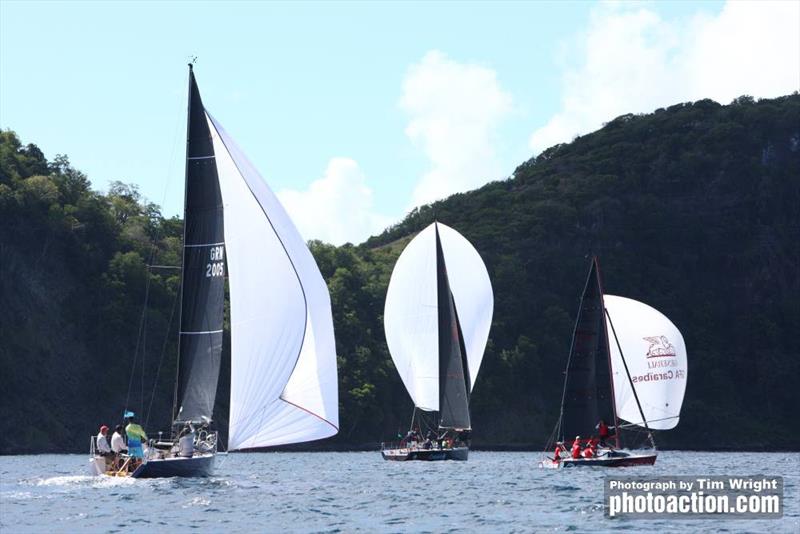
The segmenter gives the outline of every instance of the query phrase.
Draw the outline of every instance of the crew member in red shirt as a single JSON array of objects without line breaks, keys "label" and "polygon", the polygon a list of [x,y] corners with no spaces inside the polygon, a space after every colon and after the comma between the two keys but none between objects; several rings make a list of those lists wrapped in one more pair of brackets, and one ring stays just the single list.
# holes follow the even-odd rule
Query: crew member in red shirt
[{"label": "crew member in red shirt", "polygon": [[573,459],[578,459],[581,457],[581,453],[580,436],[576,436],[575,441],[574,439],[571,451],[571,455]]},{"label": "crew member in red shirt", "polygon": [[553,461],[557,464],[560,460],[560,453],[563,449],[563,447],[562,442],[557,442],[555,448]]},{"label": "crew member in red shirt", "polygon": [[596,427],[598,430],[599,441],[602,446],[607,446],[607,441],[609,437],[609,428],[602,418]]}]

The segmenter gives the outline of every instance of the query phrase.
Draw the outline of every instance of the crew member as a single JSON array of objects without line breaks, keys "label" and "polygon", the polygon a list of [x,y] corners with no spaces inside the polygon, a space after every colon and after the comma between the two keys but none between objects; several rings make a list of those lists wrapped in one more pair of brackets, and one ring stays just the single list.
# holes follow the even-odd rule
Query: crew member
[{"label": "crew member", "polygon": [[117,425],[111,439],[111,450],[117,455],[127,451],[127,450],[123,436],[123,425]]},{"label": "crew member", "polygon": [[581,437],[577,435],[573,443],[571,451],[571,455],[573,459],[580,459],[581,455],[581,447],[580,443]]},{"label": "crew member", "polygon": [[123,464],[121,457],[122,453],[127,453],[127,449],[123,435],[123,426],[118,424],[115,428],[115,431],[111,438],[111,449],[114,456],[114,468],[119,470]]},{"label": "crew member", "polygon": [[563,447],[562,442],[557,442],[555,448],[553,461],[557,463],[560,462],[560,452],[562,451]]},{"label": "crew member", "polygon": [[582,453],[583,458],[594,458],[595,456],[595,449],[594,440],[590,440],[588,446],[584,450]]},{"label": "crew member", "polygon": [[96,449],[98,453],[102,456],[110,456],[112,453],[112,451],[107,440],[108,426],[102,425],[96,438]]},{"label": "crew member", "polygon": [[128,419],[128,424],[125,429],[126,434],[128,438],[128,447],[129,455],[133,458],[140,460],[144,457],[142,445],[148,438],[142,427],[135,422],[135,418],[132,414]]},{"label": "crew member", "polygon": [[598,435],[600,444],[607,447],[607,441],[609,437],[609,428],[602,418],[596,427],[598,431]]}]

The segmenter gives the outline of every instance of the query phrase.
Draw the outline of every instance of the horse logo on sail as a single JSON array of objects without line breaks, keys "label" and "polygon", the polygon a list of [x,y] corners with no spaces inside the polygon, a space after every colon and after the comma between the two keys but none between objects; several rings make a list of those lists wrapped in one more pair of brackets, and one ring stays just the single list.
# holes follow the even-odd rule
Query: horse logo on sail
[{"label": "horse logo on sail", "polygon": [[674,347],[665,336],[660,336],[646,337],[642,338],[650,344],[646,356],[647,358],[664,357],[674,357],[676,356]]}]

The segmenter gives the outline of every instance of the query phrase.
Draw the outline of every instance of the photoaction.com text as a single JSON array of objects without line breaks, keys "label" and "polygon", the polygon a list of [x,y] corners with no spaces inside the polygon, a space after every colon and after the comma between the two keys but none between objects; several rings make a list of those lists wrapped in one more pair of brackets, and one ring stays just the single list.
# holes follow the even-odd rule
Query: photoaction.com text
[{"label": "photoaction.com text", "polygon": [[608,517],[654,518],[659,517],[712,518],[724,514],[731,518],[780,518],[783,512],[783,477],[765,476],[737,476],[723,477],[710,477],[626,477],[605,479],[605,512]]}]

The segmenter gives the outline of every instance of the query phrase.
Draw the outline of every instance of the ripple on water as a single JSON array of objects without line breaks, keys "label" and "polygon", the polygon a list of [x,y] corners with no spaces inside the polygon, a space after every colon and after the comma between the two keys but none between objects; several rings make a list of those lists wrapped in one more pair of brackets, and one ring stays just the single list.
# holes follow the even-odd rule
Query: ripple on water
[{"label": "ripple on water", "polygon": [[183,505],[183,508],[198,507],[198,506],[203,507],[209,506],[211,502],[209,498],[197,496],[193,498],[188,502]]}]

